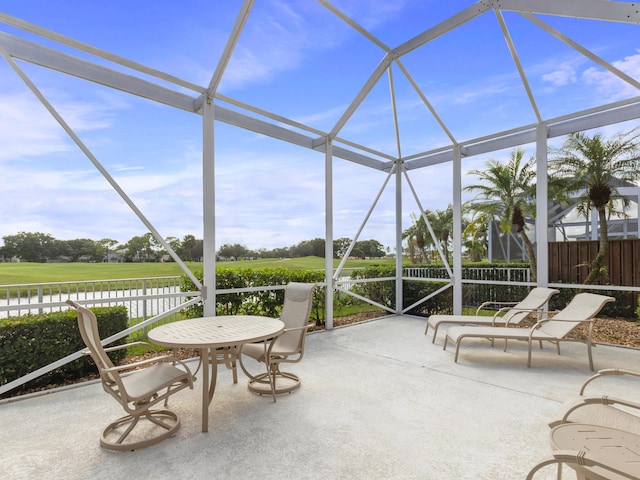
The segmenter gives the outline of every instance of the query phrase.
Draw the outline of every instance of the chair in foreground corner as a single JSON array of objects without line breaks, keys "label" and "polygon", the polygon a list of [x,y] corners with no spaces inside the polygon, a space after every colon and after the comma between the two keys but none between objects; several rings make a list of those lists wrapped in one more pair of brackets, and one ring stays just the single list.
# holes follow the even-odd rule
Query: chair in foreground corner
[{"label": "chair in foreground corner", "polygon": [[573,341],[566,336],[579,325],[584,322],[588,322],[588,332],[586,342],[590,369],[594,371],[592,355],[592,331],[594,318],[607,303],[616,300],[611,297],[589,293],[578,293],[565,308],[556,313],[553,317],[540,320],[530,328],[456,326],[449,329],[446,336],[443,349],[445,350],[449,341],[456,344],[455,363],[458,359],[461,341],[465,338],[485,338],[490,340],[505,339],[505,352],[507,347],[506,340],[520,340],[528,342],[528,367],[531,367],[532,346],[534,341],[539,341],[541,346],[543,341],[548,341],[556,344],[558,354],[560,354],[560,341]]},{"label": "chair in foreground corner", "polygon": [[[551,428],[566,423],[574,423],[600,425],[630,432],[636,435],[640,435],[640,404],[637,400],[640,393],[640,371],[614,368],[601,370],[584,382],[577,396],[566,401],[562,408],[562,412],[559,419],[548,423]],[[633,387],[632,392],[628,393],[620,388],[622,386]]]},{"label": "chair in foreground corner", "polygon": [[[435,342],[439,326],[443,324],[499,326],[505,326],[516,325],[532,313],[540,314],[543,310],[553,295],[559,293],[559,290],[541,287],[537,287],[532,289],[526,297],[521,302],[500,302],[490,301],[482,303],[478,308],[475,315],[431,315],[428,319],[425,331],[425,336],[430,326],[433,330],[433,336],[432,343]],[[498,307],[498,309],[493,316],[486,316],[480,315],[481,310]]]},{"label": "chair in foreground corner", "polygon": [[[122,366],[114,366],[106,352],[138,345],[151,346],[145,342],[136,342],[114,347],[104,348],[99,335],[96,316],[92,311],[71,300],[66,300],[77,312],[79,330],[93,360],[98,368],[104,390],[120,403],[127,415],[113,422],[104,429],[99,443],[105,448],[120,451],[127,451],[139,449],[155,444],[173,435],[180,428],[180,421],[175,413],[166,409],[169,396],[187,387],[193,388],[193,377],[188,367],[173,356],[160,356]],[[163,409],[151,409],[162,400],[165,404]]]},{"label": "chair in foreground corner", "polygon": [[[588,480],[597,480],[624,479],[637,480],[637,475],[620,470],[617,465],[612,465],[607,458],[598,457],[590,452],[583,451],[557,450],[548,458],[540,462],[533,467],[527,475],[526,480],[533,480],[537,473],[545,467],[552,465],[557,466],[558,470],[555,478],[562,479],[562,472],[561,468],[563,464],[576,469],[576,473],[586,468],[590,470]],[[578,478],[583,479],[588,479],[583,475],[579,475]],[[590,473],[594,470],[598,471],[595,475]]]},{"label": "chair in foreground corner", "polygon": [[[285,324],[284,332],[265,345],[264,343],[246,344],[242,346],[239,357],[241,369],[249,378],[249,390],[258,394],[271,393],[275,403],[277,394],[292,392],[300,386],[300,381],[299,377],[291,373],[280,371],[280,363],[297,363],[303,358],[305,341],[307,330],[315,323],[308,323],[312,305],[314,284],[292,282],[286,285],[283,307],[280,318]],[[243,361],[243,356],[247,356],[266,365],[267,371],[256,375],[249,372]]]}]

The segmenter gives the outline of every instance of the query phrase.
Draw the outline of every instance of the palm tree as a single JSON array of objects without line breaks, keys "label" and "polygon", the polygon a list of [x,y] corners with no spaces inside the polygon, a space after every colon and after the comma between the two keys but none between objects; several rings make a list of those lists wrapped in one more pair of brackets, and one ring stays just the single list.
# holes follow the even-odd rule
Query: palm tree
[{"label": "palm tree", "polygon": [[[608,141],[599,133],[589,136],[581,132],[569,135],[550,163],[555,176],[566,182],[567,191],[577,191],[586,188],[586,192],[579,198],[578,211],[586,215],[592,208],[596,210],[599,220],[599,250],[597,256],[591,263],[589,273],[584,284],[592,284],[605,273],[604,261],[608,256],[609,247],[607,218],[609,214],[624,216],[624,211],[628,205],[628,199],[618,196],[615,185],[620,182],[634,183],[640,176],[640,166],[639,147],[640,129],[636,128],[626,133],[619,134]],[[614,209],[616,199],[622,199],[623,212]]]},{"label": "palm tree", "polygon": [[523,149],[513,149],[507,165],[503,164],[496,160],[490,159],[486,162],[487,170],[474,170],[470,173],[478,176],[483,182],[482,184],[466,186],[465,190],[478,192],[474,200],[467,204],[471,209],[484,214],[489,218],[499,217],[501,232],[506,233],[515,228],[516,232],[523,241],[530,263],[532,280],[535,280],[537,267],[535,253],[532,244],[525,231],[525,216],[535,217],[535,158],[531,157],[527,162],[523,161],[525,153]]},{"label": "palm tree", "polygon": [[434,244],[437,240],[440,244],[444,254],[444,257],[448,260],[449,256],[449,252],[448,248],[449,242],[453,228],[453,207],[449,204],[445,210],[438,210],[432,211],[428,210],[425,212],[435,236]]},{"label": "palm tree", "polygon": [[425,236],[429,236],[424,220],[421,216],[417,218],[414,214],[410,214],[413,221],[413,225],[405,230],[402,237],[403,239],[407,239],[409,250],[409,252],[412,263],[417,263],[415,256],[415,251],[416,247],[420,251],[421,257],[426,261],[424,262],[429,263],[428,257],[425,248],[426,243],[425,240]]},{"label": "palm tree", "polygon": [[[489,220],[487,214],[480,212],[473,212],[471,218],[466,221],[462,220],[465,223],[463,231],[464,242],[469,258],[473,262],[479,262],[486,255],[488,250],[487,246],[488,240],[488,228]],[[463,205],[466,211],[470,210],[468,204]]]}]

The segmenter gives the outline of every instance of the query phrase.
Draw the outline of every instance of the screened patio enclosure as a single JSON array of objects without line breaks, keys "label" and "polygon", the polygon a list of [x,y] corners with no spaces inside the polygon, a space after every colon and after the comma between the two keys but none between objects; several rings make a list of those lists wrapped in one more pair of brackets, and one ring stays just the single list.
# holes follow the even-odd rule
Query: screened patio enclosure
[{"label": "screened patio enclosure", "polygon": [[[440,189],[436,199],[454,206],[453,263],[447,265],[456,313],[461,310],[462,276],[462,207],[467,170],[480,167],[487,158],[503,156],[512,148],[525,147],[537,160],[537,212],[547,212],[547,152],[550,144],[558,145],[567,134],[613,126],[619,130],[635,128],[640,117],[640,8],[637,3],[601,0],[494,0],[445,2],[449,15],[432,16],[427,1],[401,7],[416,10],[409,24],[394,25],[393,13],[376,12],[374,3],[360,6],[348,1],[295,2],[285,8],[269,1],[210,2],[208,15],[193,11],[194,22],[205,17],[218,34],[214,42],[184,51],[187,58],[196,51],[215,58],[206,80],[182,78],[180,66],[163,61],[160,52],[151,63],[162,67],[152,67],[130,55],[112,53],[73,37],[71,26],[61,30],[29,18],[18,18],[7,5],[0,14],[0,52],[21,89],[36,98],[84,156],[200,289],[206,314],[215,314],[216,254],[225,213],[215,208],[234,172],[219,168],[222,160],[234,152],[238,171],[242,170],[242,150],[258,135],[290,146],[285,155],[302,158],[322,181],[322,198],[313,199],[322,209],[321,230],[326,241],[327,327],[332,328],[332,291],[341,289],[340,274],[355,242],[367,235],[387,235],[388,245],[396,251],[396,313],[404,313],[412,306],[402,305],[402,234],[410,224],[409,214],[434,208],[436,186]],[[201,136],[201,199],[196,199],[201,208],[204,245],[204,282],[199,282],[164,238],[147,212],[151,202],[137,202],[130,193],[131,185],[122,185],[97,148],[85,141],[87,131],[75,127],[72,113],[55,108],[62,93],[49,87],[49,75],[69,76],[74,85],[92,85],[101,92],[113,91],[139,99],[140,105],[158,105],[178,113],[182,127]],[[268,46],[256,40],[269,23],[278,27],[287,64],[262,84],[238,89],[240,67],[258,77]],[[548,285],[547,256],[548,221],[535,223],[538,285]],[[350,187],[368,194],[370,207],[351,212],[347,220],[342,220],[341,189]],[[333,240],[346,236],[353,241],[337,269],[332,266]],[[171,34],[172,5],[162,14],[168,23],[158,26],[158,51],[164,42],[178,41]],[[604,43],[614,39],[601,35],[602,27],[614,25],[625,54],[611,53]],[[479,102],[486,114],[463,115],[471,102]],[[239,129],[247,142],[236,142],[231,150],[225,143]],[[309,32],[309,42],[295,46],[297,28]],[[286,166],[264,164],[264,171],[278,170],[280,178],[287,178]],[[331,61],[337,48],[347,52],[353,61]],[[213,15],[223,5],[234,8],[233,16]],[[236,197],[251,195],[253,184],[246,184]],[[284,87],[277,75],[291,75],[295,80]],[[388,218],[383,227],[376,223],[381,207]],[[454,82],[464,82],[465,92],[455,88]],[[562,89],[561,101],[550,91]],[[308,200],[298,194],[290,202]],[[270,201],[256,198],[255,205]]]}]

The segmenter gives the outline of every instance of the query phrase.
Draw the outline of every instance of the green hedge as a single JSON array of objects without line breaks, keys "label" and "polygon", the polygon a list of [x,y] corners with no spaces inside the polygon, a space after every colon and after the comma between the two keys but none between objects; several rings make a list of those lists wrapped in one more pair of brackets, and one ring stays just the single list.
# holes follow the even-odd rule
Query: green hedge
[{"label": "green hedge", "polygon": [[[3,385],[86,347],[82,339],[78,328],[76,312],[72,310],[65,311],[0,319],[0,384]],[[96,371],[96,367],[89,356],[85,356],[28,383],[10,393],[81,378]],[[128,318],[126,306],[104,307],[91,309],[97,316],[101,338],[106,338],[128,328]],[[126,350],[110,353],[115,364],[126,355]],[[122,339],[111,345],[121,344],[126,340]]]},{"label": "green hedge", "polygon": [[[502,285],[480,283],[462,285],[463,306],[475,308],[485,301],[516,301],[525,297],[531,287],[508,284]],[[636,315],[629,300],[630,292],[607,290],[593,290],[585,289],[584,291],[615,297],[616,301],[605,306],[602,311],[602,316],[630,318],[640,317],[640,307]],[[395,281],[383,281],[382,282],[358,284],[355,288],[358,293],[379,303],[394,308],[395,304]],[[525,281],[526,278],[512,278],[507,278],[504,264],[484,265],[480,266],[463,266],[463,279],[481,279],[499,281]],[[445,314],[452,313],[452,289],[448,289],[407,312],[415,315],[427,316],[438,313]],[[434,281],[403,281],[403,304],[405,308],[446,284]],[[352,272],[353,279],[395,277],[395,268],[390,266],[375,266]],[[578,291],[571,289],[561,289],[559,294],[553,296],[550,302],[550,309],[557,310],[564,308]],[[430,278],[443,278],[443,267],[426,267]],[[526,268],[528,264],[509,264],[515,268]],[[479,270],[485,270],[481,276]]]},{"label": "green hedge", "polygon": [[[394,309],[396,301],[395,281],[389,280],[380,282],[358,283],[353,288],[354,292],[388,307]],[[447,282],[405,281],[403,285],[403,306],[407,307],[445,285]],[[450,288],[440,294],[410,310],[409,314],[426,316],[436,313],[448,313],[452,311],[452,293]],[[395,267],[385,266],[372,266],[352,272],[351,278],[356,279],[395,277]]]},{"label": "green hedge", "polygon": [[[316,283],[325,281],[324,272],[316,270],[275,268],[260,269],[238,268],[217,268],[216,273],[216,289],[242,288],[284,285],[290,282]],[[271,317],[278,317],[284,301],[284,290],[266,290],[254,292],[222,294],[216,296],[216,315],[261,315]],[[315,320],[317,324],[323,324],[324,288],[316,288],[314,292],[314,298],[311,318]],[[200,302],[186,309],[185,316],[191,318],[203,316],[203,306]],[[183,276],[181,282],[181,291],[191,291],[195,289],[193,283],[189,277]],[[193,274],[202,282],[203,275],[202,271],[198,271]]]}]

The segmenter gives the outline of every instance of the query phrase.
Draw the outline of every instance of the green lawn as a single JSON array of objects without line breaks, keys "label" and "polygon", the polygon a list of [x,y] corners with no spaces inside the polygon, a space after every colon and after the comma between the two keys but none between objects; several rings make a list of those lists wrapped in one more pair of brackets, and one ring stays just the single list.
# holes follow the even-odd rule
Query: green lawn
[{"label": "green lawn", "polygon": [[[167,263],[25,263],[0,263],[0,285],[43,283],[132,278],[143,278],[182,275],[183,273],[179,265],[173,262]],[[259,268],[324,269],[324,259],[317,257],[304,257],[292,259],[268,259],[248,261],[226,262],[217,262],[217,268]],[[395,259],[383,260],[348,260],[344,267],[348,269],[361,268],[370,265],[383,264],[394,265]],[[187,266],[193,271],[202,270],[202,264],[195,262],[187,262]],[[339,260],[334,260],[334,267],[339,266]]]}]

